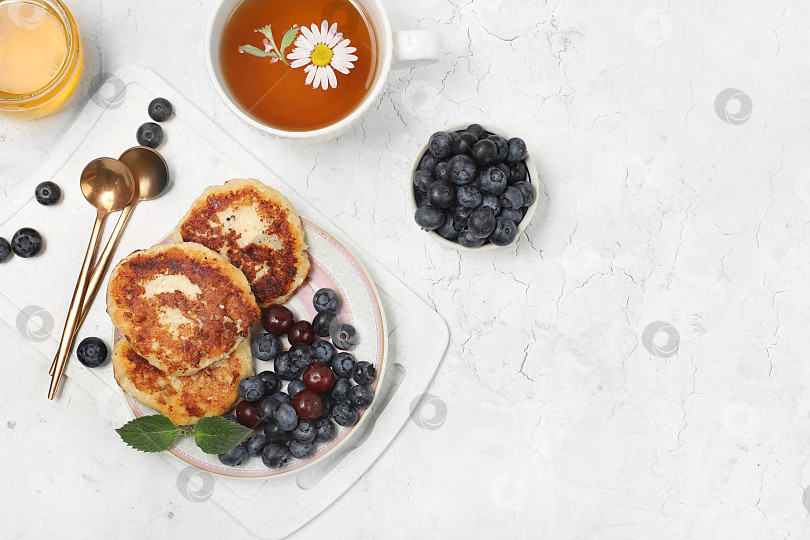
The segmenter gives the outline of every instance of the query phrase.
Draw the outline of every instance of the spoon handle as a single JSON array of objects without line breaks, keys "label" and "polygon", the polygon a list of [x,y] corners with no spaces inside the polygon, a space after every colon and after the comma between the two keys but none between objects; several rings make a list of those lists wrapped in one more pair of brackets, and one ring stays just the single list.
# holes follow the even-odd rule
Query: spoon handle
[{"label": "spoon handle", "polygon": [[64,370],[75,333],[82,305],[82,298],[87,289],[91,264],[97,249],[103,224],[107,213],[99,209],[80,274],[76,285],[55,361],[55,371],[52,377],[48,394],[49,399],[54,399],[57,390]]},{"label": "spoon handle", "polygon": [[[111,259],[124,228],[134,208],[135,204],[131,204],[123,209],[107,243],[98,260],[91,276],[85,292],[80,303],[82,307],[78,321],[74,330],[74,334],[78,332],[82,325],[91,307],[100,287],[103,278],[109,266]],[[56,370],[56,358],[55,358],[48,373],[53,376]]]}]

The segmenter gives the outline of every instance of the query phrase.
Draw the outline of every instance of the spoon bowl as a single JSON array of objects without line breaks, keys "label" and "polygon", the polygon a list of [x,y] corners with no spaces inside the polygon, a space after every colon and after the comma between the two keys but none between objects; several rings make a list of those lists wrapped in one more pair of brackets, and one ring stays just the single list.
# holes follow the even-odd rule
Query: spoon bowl
[{"label": "spoon bowl", "polygon": [[80,181],[81,190],[86,199],[100,211],[108,213],[120,210],[129,204],[137,192],[132,173],[121,161],[107,157],[103,157],[92,161],[83,170]]},{"label": "spoon bowl", "polygon": [[[163,157],[156,151],[148,147],[138,146],[128,149],[118,158],[131,172],[138,187],[138,192],[135,196],[140,200],[151,200],[160,196],[168,185],[169,178],[168,167]],[[137,202],[134,197],[132,203]]]}]

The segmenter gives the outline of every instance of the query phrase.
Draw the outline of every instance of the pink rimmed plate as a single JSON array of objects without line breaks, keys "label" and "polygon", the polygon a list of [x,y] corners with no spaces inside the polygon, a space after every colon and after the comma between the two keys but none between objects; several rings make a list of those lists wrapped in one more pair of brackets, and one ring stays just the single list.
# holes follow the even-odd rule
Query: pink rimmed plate
[{"label": "pink rimmed plate", "polygon": [[[312,303],[314,292],[323,287],[331,288],[338,292],[342,301],[339,315],[341,322],[347,322],[356,328],[360,336],[360,342],[352,352],[357,359],[371,362],[377,370],[376,379],[370,384],[377,394],[385,375],[387,346],[387,330],[384,312],[375,287],[362,265],[337,239],[316,225],[302,218],[302,223],[306,233],[311,265],[310,273],[306,281],[291,299],[285,304],[295,315],[297,320],[312,320],[316,312]],[[181,437],[168,451],[188,464],[210,473],[239,478],[259,478],[274,477],[297,472],[321,459],[347,442],[358,431],[358,427],[373,413],[376,397],[370,408],[363,411],[356,425],[351,427],[340,427],[335,439],[319,446],[313,455],[305,459],[293,459],[280,469],[268,469],[258,457],[249,456],[240,467],[229,467],[221,464],[216,455],[205,454],[195,444],[192,437]],[[156,414],[155,411],[143,405],[128,394],[123,393],[135,417]],[[253,359],[255,373],[273,369],[272,362],[264,362]],[[170,235],[160,243],[168,243],[172,240]],[[115,341],[122,336],[116,331]],[[263,331],[258,325],[254,333]]]}]

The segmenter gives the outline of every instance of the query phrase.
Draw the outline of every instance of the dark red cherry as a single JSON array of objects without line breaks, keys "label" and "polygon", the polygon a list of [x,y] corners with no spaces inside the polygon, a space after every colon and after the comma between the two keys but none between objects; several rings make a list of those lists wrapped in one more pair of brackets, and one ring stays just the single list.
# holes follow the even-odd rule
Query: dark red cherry
[{"label": "dark red cherry", "polygon": [[281,305],[272,305],[263,310],[261,318],[262,325],[266,331],[278,336],[287,334],[293,327],[295,320],[293,313],[287,308]]}]

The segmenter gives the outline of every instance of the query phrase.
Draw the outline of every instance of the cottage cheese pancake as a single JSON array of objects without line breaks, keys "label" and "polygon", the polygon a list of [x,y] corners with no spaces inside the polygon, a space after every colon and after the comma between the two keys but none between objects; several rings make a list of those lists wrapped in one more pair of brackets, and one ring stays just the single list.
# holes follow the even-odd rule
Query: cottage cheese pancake
[{"label": "cottage cheese pancake", "polygon": [[191,243],[161,245],[135,252],[120,262],[111,273],[107,299],[108,311],[113,323],[129,341],[133,349],[152,365],[170,375],[191,375],[215,362],[227,358],[248,336],[251,325],[259,321],[260,312],[245,275],[220,255],[199,244]]},{"label": "cottage cheese pancake", "polygon": [[170,376],[153,366],[136,352],[124,337],[115,344],[112,357],[115,379],[123,389],[143,404],[166,416],[177,426],[195,424],[200,418],[221,415],[230,410],[238,399],[238,384],[243,378],[253,374],[252,363],[252,356],[248,340],[243,341],[228,358],[217,362],[189,376]]},{"label": "cottage cheese pancake", "polygon": [[175,229],[173,240],[200,243],[224,256],[244,272],[261,307],[286,302],[302,284],[309,273],[310,263],[306,248],[304,234],[298,214],[286,198],[277,191],[253,179],[233,179],[220,186],[209,187],[204,191]]}]

